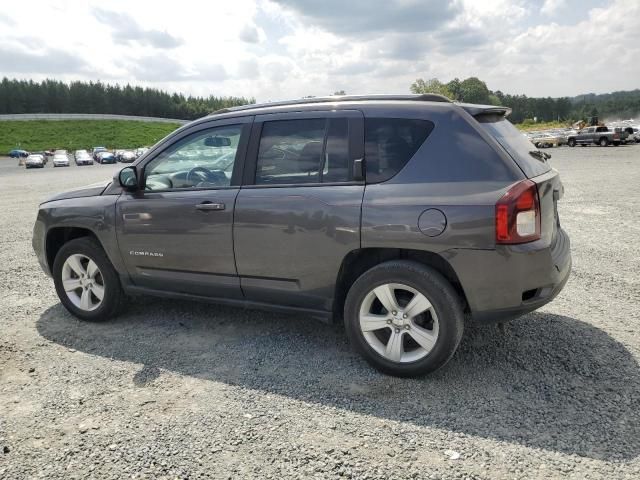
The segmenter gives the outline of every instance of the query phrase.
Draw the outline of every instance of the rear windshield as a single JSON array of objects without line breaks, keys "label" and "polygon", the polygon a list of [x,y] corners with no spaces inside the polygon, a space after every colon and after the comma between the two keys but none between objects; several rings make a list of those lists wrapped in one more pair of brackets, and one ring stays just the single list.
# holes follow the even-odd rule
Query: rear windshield
[{"label": "rear windshield", "polygon": [[528,138],[503,117],[496,115],[481,115],[476,118],[486,132],[493,136],[514,160],[529,179],[545,173],[551,169],[549,164],[531,155],[537,149]]}]

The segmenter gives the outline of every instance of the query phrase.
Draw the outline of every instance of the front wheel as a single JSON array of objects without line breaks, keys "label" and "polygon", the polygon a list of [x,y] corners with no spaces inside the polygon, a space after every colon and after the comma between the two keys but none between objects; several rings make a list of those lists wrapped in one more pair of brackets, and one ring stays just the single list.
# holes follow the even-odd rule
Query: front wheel
[{"label": "front wheel", "polygon": [[72,240],[62,246],[55,258],[53,269],[53,275],[56,291],[62,303],[68,311],[80,319],[90,321],[102,321],[117,315],[124,302],[124,296],[117,273],[100,245],[94,238],[84,237]]},{"label": "front wheel", "polygon": [[609,142],[608,139],[603,137],[599,140],[599,144],[601,147],[605,147],[608,146]]},{"label": "front wheel", "polygon": [[570,138],[568,141],[568,145],[571,147],[575,147],[576,145],[576,140],[574,138]]},{"label": "front wheel", "polygon": [[397,260],[383,263],[369,270],[356,280],[349,291],[346,299],[344,313],[346,332],[353,346],[373,367],[387,374],[403,377],[414,377],[432,372],[445,365],[456,351],[463,332],[463,313],[460,298],[446,279],[436,271],[420,263]]}]

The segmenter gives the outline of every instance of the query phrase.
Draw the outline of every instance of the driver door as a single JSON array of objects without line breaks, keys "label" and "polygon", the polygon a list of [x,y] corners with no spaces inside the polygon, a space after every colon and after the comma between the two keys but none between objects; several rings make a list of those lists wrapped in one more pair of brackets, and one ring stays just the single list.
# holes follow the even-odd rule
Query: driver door
[{"label": "driver door", "polygon": [[210,297],[241,298],[242,294],[235,265],[232,232],[234,211],[252,118],[246,117],[197,125],[177,136],[156,154],[139,166],[144,188],[139,192],[122,194],[116,205],[118,244],[132,282],[138,287]]}]

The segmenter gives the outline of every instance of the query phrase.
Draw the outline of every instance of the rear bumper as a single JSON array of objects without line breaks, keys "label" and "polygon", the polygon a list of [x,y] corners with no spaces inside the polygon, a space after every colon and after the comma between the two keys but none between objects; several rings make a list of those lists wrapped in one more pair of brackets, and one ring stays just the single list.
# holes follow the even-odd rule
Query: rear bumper
[{"label": "rear bumper", "polygon": [[478,322],[492,322],[508,320],[537,309],[553,300],[561,291],[569,278],[571,267],[570,240],[567,233],[560,229],[552,246],[543,247],[537,242],[523,245],[501,246],[495,250],[465,250],[451,251],[448,260],[456,272],[466,296],[472,319]]}]

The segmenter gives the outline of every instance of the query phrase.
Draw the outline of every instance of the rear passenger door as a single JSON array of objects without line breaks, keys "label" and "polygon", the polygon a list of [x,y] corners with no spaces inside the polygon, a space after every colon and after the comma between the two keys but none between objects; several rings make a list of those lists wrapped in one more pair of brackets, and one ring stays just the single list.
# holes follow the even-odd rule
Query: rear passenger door
[{"label": "rear passenger door", "polygon": [[244,180],[236,204],[234,224],[234,244],[237,268],[243,293],[251,301],[328,311],[332,308],[334,284],[343,258],[351,251],[360,248],[360,213],[364,187],[362,176],[356,171],[354,176],[354,161],[363,158],[363,117],[359,111],[320,111],[255,116],[247,157]]}]

